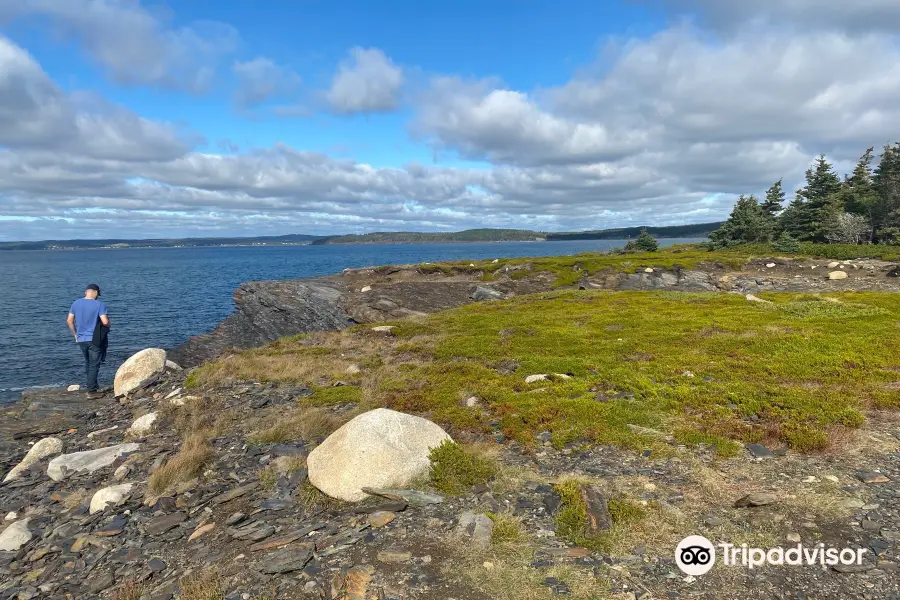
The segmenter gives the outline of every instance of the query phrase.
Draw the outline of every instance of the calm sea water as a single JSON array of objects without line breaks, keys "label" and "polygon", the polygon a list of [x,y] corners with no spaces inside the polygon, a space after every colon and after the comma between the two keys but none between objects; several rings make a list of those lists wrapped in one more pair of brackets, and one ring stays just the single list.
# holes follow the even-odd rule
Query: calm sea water
[{"label": "calm sea water", "polygon": [[[605,250],[623,245],[623,241],[593,241],[562,242],[327,246],[185,248],[0,252],[0,340],[0,403],[15,400],[26,387],[84,384],[83,359],[65,323],[70,303],[82,295],[86,283],[99,283],[113,323],[108,360],[101,368],[101,384],[109,384],[118,365],[131,354],[146,347],[173,348],[190,336],[211,330],[233,310],[232,291],[246,281],[303,278],[337,273],[345,268],[449,260],[574,254],[579,252]],[[700,241],[695,239],[659,240],[664,245]]]}]

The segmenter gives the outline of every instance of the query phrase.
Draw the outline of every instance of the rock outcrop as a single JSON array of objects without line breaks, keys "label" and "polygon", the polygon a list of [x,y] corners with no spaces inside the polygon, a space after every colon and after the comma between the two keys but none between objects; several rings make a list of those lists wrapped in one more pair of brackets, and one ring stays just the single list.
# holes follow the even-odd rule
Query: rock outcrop
[{"label": "rock outcrop", "polygon": [[114,383],[114,391],[116,396],[124,395],[138,388],[154,376],[164,372],[166,365],[166,351],[158,348],[148,348],[133,355],[120,366],[116,373]]},{"label": "rock outcrop", "polygon": [[337,430],[308,455],[307,464],[310,483],[331,497],[353,502],[364,500],[368,496],[362,488],[378,488],[405,487],[429,471],[429,450],[452,438],[441,427],[423,418],[381,408],[360,414]]},{"label": "rock outcrop", "polygon": [[54,437],[49,437],[36,442],[21,461],[5,476],[4,482],[17,479],[31,466],[43,459],[63,452],[63,443],[61,439]]},{"label": "rock outcrop", "polygon": [[71,474],[84,472],[91,473],[99,469],[112,465],[116,459],[125,454],[137,451],[140,445],[136,443],[126,443],[99,449],[72,453],[59,456],[50,461],[47,472],[48,476],[55,481],[61,481]]}]

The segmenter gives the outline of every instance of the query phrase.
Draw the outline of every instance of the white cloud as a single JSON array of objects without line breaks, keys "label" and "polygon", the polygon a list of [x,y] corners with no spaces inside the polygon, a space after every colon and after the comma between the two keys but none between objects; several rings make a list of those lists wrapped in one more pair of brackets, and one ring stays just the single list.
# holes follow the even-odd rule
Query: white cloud
[{"label": "white cloud", "polygon": [[[605,49],[597,64],[587,66],[562,86],[533,90],[514,89],[497,80],[466,81],[456,77],[436,77],[415,102],[414,132],[442,151],[485,162],[481,168],[454,168],[417,164],[386,168],[279,145],[262,149],[233,148],[222,154],[200,152],[181,131],[80,93],[65,94],[26,52],[0,37],[0,239],[48,237],[47,230],[78,231],[81,223],[140,236],[233,233],[338,232],[342,231],[452,229],[476,226],[519,227],[552,230],[711,221],[728,215],[735,194],[760,192],[781,177],[790,191],[816,154],[825,152],[845,170],[869,146],[887,142],[900,128],[900,51],[895,34],[823,27],[785,32],[753,24],[710,39],[707,32],[680,24],[646,39],[634,39]],[[327,96],[333,111],[347,114],[394,110],[399,102],[405,74],[379,51],[357,49],[340,69]],[[249,107],[278,97],[270,84],[289,73],[265,58],[235,66],[244,83],[242,102]],[[287,104],[272,110],[291,114],[304,108]]]},{"label": "white cloud", "polygon": [[345,114],[391,112],[398,107],[404,79],[403,70],[393,63],[381,50],[374,48],[366,49],[358,47],[351,49],[349,58],[340,64],[326,95],[327,102],[334,112]]},{"label": "white cloud", "polygon": [[211,85],[218,61],[237,47],[239,37],[237,31],[229,25],[210,21],[194,23],[187,27],[173,28],[162,18],[143,7],[138,0],[0,0],[0,20],[11,20],[33,16],[49,19],[56,33],[76,40],[93,61],[107,71],[112,79],[121,84],[132,85],[148,84],[198,93],[206,91]]},{"label": "white cloud", "polygon": [[114,159],[118,161],[138,161],[170,159],[185,152],[188,148],[173,127],[143,118],[126,109],[108,104],[92,94],[83,93],[67,95],[62,92],[29,54],[0,35],[0,145],[9,149],[44,152],[66,152],[95,159]]},{"label": "white cloud", "polygon": [[795,26],[805,31],[812,29],[826,29],[850,32],[870,32],[877,31],[896,34],[900,28],[900,4],[895,0],[685,0],[644,0],[653,3],[660,3],[674,10],[676,14],[682,14],[686,11],[693,11],[697,13],[701,22],[729,31],[741,29],[753,21],[770,26]]},{"label": "white cloud", "polygon": [[282,94],[293,92],[301,82],[301,78],[292,70],[287,67],[278,65],[270,59],[263,57],[257,57],[251,60],[234,62],[233,70],[238,80],[239,87],[235,95],[235,103],[240,108],[252,108]]}]

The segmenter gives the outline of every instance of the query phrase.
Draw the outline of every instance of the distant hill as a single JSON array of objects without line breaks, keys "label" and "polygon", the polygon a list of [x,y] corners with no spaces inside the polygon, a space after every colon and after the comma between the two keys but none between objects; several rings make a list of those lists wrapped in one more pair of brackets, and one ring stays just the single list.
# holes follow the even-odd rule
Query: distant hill
[{"label": "distant hill", "polygon": [[494,229],[484,228],[466,230],[458,232],[377,232],[366,234],[353,234],[321,238],[312,243],[316,245],[329,244],[371,244],[394,243],[429,243],[452,242],[488,242],[511,241],[543,241],[547,238],[545,233],[526,230],[508,229]]},{"label": "distant hill", "polygon": [[[534,241],[593,240],[625,240],[633,238],[639,234],[641,227],[631,227],[590,231],[549,233],[517,229],[498,229],[486,228],[472,229],[456,232],[382,232],[328,236],[293,234],[278,236],[189,238],[132,240],[124,239],[78,240],[49,240],[29,242],[0,242],[0,250],[56,250],[118,248],[203,247],[232,246],[263,246],[294,245],[418,243]],[[704,237],[721,226],[721,222],[679,226],[646,227],[653,236],[664,238]]]},{"label": "distant hill", "polygon": [[193,238],[132,240],[120,239],[84,240],[51,240],[28,242],[0,242],[0,250],[33,250],[56,249],[136,248],[165,247],[198,247],[264,245],[288,245],[307,244],[322,237],[302,234],[290,234],[281,236]]},{"label": "distant hill", "polygon": [[[591,231],[550,233],[546,236],[548,241],[585,240],[595,239],[610,240],[630,239],[638,236],[643,227],[631,227],[627,228],[608,229]],[[706,223],[678,226],[646,227],[648,233],[659,238],[679,238],[704,237],[721,226],[723,222]]]}]

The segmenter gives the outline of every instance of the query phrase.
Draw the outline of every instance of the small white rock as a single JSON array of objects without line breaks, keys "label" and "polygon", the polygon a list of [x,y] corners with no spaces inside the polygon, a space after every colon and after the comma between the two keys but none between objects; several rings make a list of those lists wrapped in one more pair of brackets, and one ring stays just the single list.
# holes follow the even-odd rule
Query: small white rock
[{"label": "small white rock", "polygon": [[114,472],[114,478],[118,481],[120,481],[127,477],[131,470],[130,466],[122,464]]},{"label": "small white rock", "polygon": [[766,263],[766,268],[770,268],[770,269],[775,267],[776,265],[776,263],[773,263],[769,262],[771,263]]},{"label": "small white rock", "polygon": [[795,543],[798,543],[802,541],[802,537],[799,534],[795,533],[789,533],[786,537],[787,541]]},{"label": "small white rock", "polygon": [[16,512],[12,511],[5,516],[5,521],[10,521],[14,520],[18,518],[18,514]]},{"label": "small white rock", "polygon": [[171,392],[163,399],[168,400],[169,400],[178,396],[182,394],[183,393],[183,389],[181,388],[177,388]]},{"label": "small white rock", "polygon": [[682,374],[683,377],[692,378],[696,377],[695,376],[693,372],[685,370]]},{"label": "small white rock", "polygon": [[182,371],[183,369],[182,367],[173,361],[169,360],[165,360],[165,367],[173,371]]},{"label": "small white rock", "polygon": [[824,475],[825,479],[834,483],[838,483],[839,482],[839,478],[837,476],[833,475]]},{"label": "small white rock", "polygon": [[478,397],[474,396],[471,396],[465,400],[465,406],[470,408],[475,407],[479,405],[479,401]]},{"label": "small white rock", "polygon": [[760,298],[752,294],[746,294],[745,299],[752,302],[767,303],[771,303],[771,302]]},{"label": "small white rock", "polygon": [[80,391],[81,387],[79,384],[72,384],[67,387],[67,392],[75,392]]},{"label": "small white rock", "polygon": [[471,263],[470,262],[469,267],[475,267],[475,264],[473,263]]},{"label": "small white rock", "polygon": [[158,414],[154,412],[151,412],[136,419],[127,431],[127,434],[139,437],[144,436],[152,432],[154,429]]},{"label": "small white rock", "polygon": [[377,326],[370,329],[373,331],[379,333],[391,333],[397,326],[385,325],[381,326]]},{"label": "small white rock", "polygon": [[837,267],[841,264],[837,261],[832,261],[834,262],[830,262],[827,266],[827,268],[832,269],[838,268]]},{"label": "small white rock", "polygon": [[526,383],[534,383],[540,381],[544,381],[548,379],[548,374],[534,374],[526,377],[525,380]]},{"label": "small white rock", "polygon": [[9,552],[17,551],[31,540],[32,534],[28,527],[29,519],[24,519],[13,523],[0,533],[0,551]]},{"label": "small white rock", "polygon": [[843,271],[833,271],[828,273],[828,280],[840,280],[848,278],[848,274]]},{"label": "small white rock", "polygon": [[647,268],[645,268],[644,271],[646,273],[653,273],[654,271],[654,269],[649,267]]},{"label": "small white rock", "polygon": [[99,430],[91,432],[87,434],[88,439],[93,439],[93,438],[108,432],[118,429],[118,425],[115,425]]},{"label": "small white rock", "polygon": [[362,293],[365,293],[371,291],[373,286],[367,285],[360,289],[361,294]]},{"label": "small white rock", "polygon": [[110,503],[115,505],[122,501],[125,496],[130,493],[134,485],[130,483],[125,483],[104,488],[96,492],[91,500],[89,512],[92,514],[103,511]]},{"label": "small white rock", "polygon": [[499,262],[499,259],[494,259],[493,261],[492,259],[492,264],[495,264]]},{"label": "small white rock", "polygon": [[355,375],[360,373],[361,371],[360,367],[354,364],[350,364],[345,371],[345,372],[350,375]]}]

